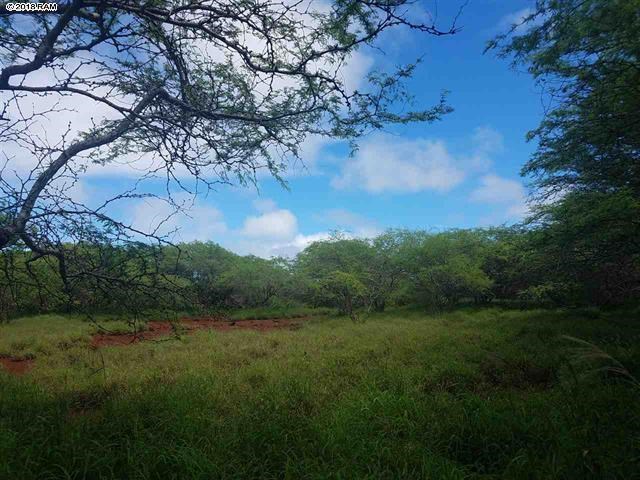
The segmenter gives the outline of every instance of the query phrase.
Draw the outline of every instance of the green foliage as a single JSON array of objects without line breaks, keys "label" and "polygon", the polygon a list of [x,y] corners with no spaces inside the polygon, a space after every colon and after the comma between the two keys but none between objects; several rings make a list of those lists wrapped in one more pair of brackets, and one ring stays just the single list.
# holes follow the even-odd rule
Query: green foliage
[{"label": "green foliage", "polygon": [[221,276],[230,269],[236,260],[237,256],[212,242],[194,242],[180,245],[178,249],[170,248],[165,249],[165,261],[163,267],[166,272],[172,272],[177,276],[189,282],[197,305],[206,309],[217,307],[225,303],[229,295],[228,289],[219,283]]},{"label": "green foliage", "polygon": [[296,267],[309,285],[310,295],[316,303],[340,307],[342,312],[351,314],[355,308],[360,307],[381,311],[389,301],[397,303],[419,303],[435,307],[452,306],[464,299],[480,300],[490,298],[491,280],[483,269],[490,238],[485,231],[453,231],[440,234],[399,230],[390,230],[369,241],[338,237],[311,245],[297,257]]},{"label": "green foliage", "polygon": [[[192,243],[162,249],[158,258],[159,272],[149,274],[139,253],[114,247],[98,252],[85,249],[85,258],[101,257],[101,268],[116,275],[107,286],[100,277],[79,279],[66,290],[57,273],[57,265],[44,258],[32,261],[26,270],[23,257],[32,254],[14,249],[2,254],[5,267],[0,278],[0,292],[5,319],[20,313],[53,312],[67,310],[88,313],[105,312],[142,317],[147,310],[168,311],[214,312],[233,308],[250,309],[270,307],[319,306],[335,308],[355,318],[357,310],[382,311],[388,306],[416,304],[435,309],[449,308],[465,302],[486,303],[494,299],[534,305],[612,305],[632,302],[637,298],[640,273],[638,247],[640,204],[627,190],[616,193],[571,193],[560,203],[540,207],[530,225],[495,229],[458,230],[436,233],[420,231],[390,230],[370,240],[335,237],[311,244],[294,259],[243,257],[234,254],[213,243]],[[104,296],[92,295],[96,288],[109,288]]]},{"label": "green foliage", "polygon": [[18,248],[10,248],[0,253],[0,321],[5,320],[18,313],[31,313],[39,311],[53,311],[64,308],[67,299],[64,293],[64,287],[58,273],[57,260],[49,258],[39,258]]},{"label": "green foliage", "polygon": [[[537,199],[543,199],[530,222],[530,228],[520,239],[510,238],[528,253],[504,252],[527,273],[517,281],[522,297],[565,304],[586,303],[606,305],[637,301],[640,296],[640,245],[637,241],[639,230],[638,218],[640,201],[640,113],[640,35],[640,2],[636,0],[540,0],[524,21],[490,43],[488,48],[498,48],[501,55],[512,57],[516,65],[525,65],[548,94],[550,108],[539,126],[528,135],[539,143],[535,153],[521,172],[533,178]],[[503,294],[510,290],[506,276],[500,282]]]},{"label": "green foliage", "polygon": [[500,48],[503,55],[513,57],[516,64],[524,64],[553,100],[552,107],[538,128],[529,134],[538,141],[537,152],[523,169],[523,174],[532,174],[540,187],[556,193],[572,189],[607,191],[612,189],[629,188],[635,196],[640,195],[640,134],[637,126],[640,122],[640,56],[639,17],[640,2],[636,0],[539,0],[532,14],[516,29],[490,43],[489,48]]},{"label": "green foliage", "polygon": [[432,266],[421,269],[417,276],[418,286],[421,296],[426,297],[429,303],[441,306],[454,305],[463,298],[475,298],[480,297],[488,292],[491,285],[491,281],[478,265],[474,265],[470,258],[463,255],[459,255]]},{"label": "green foliage", "polygon": [[295,266],[297,277],[306,288],[305,299],[313,304],[336,307],[342,312],[353,317],[355,309],[364,305],[370,296],[368,284],[370,275],[369,269],[372,263],[374,253],[369,242],[364,240],[350,239],[338,235],[326,241],[315,242],[298,255]]},{"label": "green foliage", "polygon": [[394,303],[402,290],[406,270],[402,260],[402,252],[406,239],[403,231],[389,230],[372,239],[371,243],[374,254],[370,260],[369,291],[371,307],[377,311],[383,311],[388,302]]},{"label": "green foliage", "polygon": [[[618,304],[637,299],[640,285],[640,250],[637,239],[640,234],[640,199],[626,189],[613,193],[586,192],[569,194],[559,203],[540,209],[538,219],[540,229],[532,236],[533,246],[540,269],[546,268],[554,282],[576,286],[579,303]],[[551,271],[548,265],[555,265]]]},{"label": "green foliage", "polygon": [[464,298],[479,301],[489,298],[492,282],[483,269],[489,240],[485,232],[478,230],[462,230],[429,235],[422,233],[410,235],[409,246],[403,252],[406,271],[409,273],[409,278],[416,297],[420,302],[430,306],[441,307],[454,305]]},{"label": "green foliage", "polygon": [[558,304],[567,303],[568,300],[575,298],[575,292],[576,286],[565,283],[546,282],[530,286],[518,292],[517,298],[523,303],[550,307]]},{"label": "green foliage", "polygon": [[325,300],[332,304],[336,305],[341,313],[349,315],[354,320],[356,320],[354,309],[358,303],[362,303],[367,292],[367,288],[354,273],[349,273],[341,271],[332,271],[322,278],[318,285],[319,293]]},{"label": "green foliage", "polygon": [[252,320],[275,319],[285,319],[300,318],[318,316],[325,316],[334,314],[335,310],[328,308],[317,308],[302,306],[288,305],[290,306],[275,306],[237,309],[230,311],[228,315],[231,320]]},{"label": "green foliage", "polygon": [[225,303],[233,306],[246,307],[265,306],[272,302],[282,295],[290,280],[285,261],[280,259],[266,260],[253,256],[236,257],[228,270],[221,274],[217,284],[229,295]]}]

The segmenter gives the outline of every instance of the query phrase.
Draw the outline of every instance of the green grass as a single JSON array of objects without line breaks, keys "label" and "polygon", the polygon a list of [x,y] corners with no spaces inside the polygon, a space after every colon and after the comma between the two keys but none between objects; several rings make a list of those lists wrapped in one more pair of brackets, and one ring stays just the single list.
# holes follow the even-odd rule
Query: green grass
[{"label": "green grass", "polygon": [[[590,314],[562,311],[463,310],[434,316],[408,309],[370,316],[364,324],[337,317],[312,318],[300,330],[260,333],[248,331],[202,332],[175,340],[90,351],[84,342],[69,342],[36,351],[36,369],[19,379],[0,372],[0,479],[54,478],[203,479],[232,478],[350,479],[429,478],[462,479],[637,478],[640,467],[640,392],[636,386],[610,375],[585,375],[596,366],[571,363],[573,345],[560,337],[567,334],[595,343],[638,377],[640,369],[640,321],[622,313]],[[0,344],[19,341],[21,335],[88,335],[78,320],[39,316],[0,327]]]},{"label": "green grass", "polygon": [[324,308],[298,307],[262,307],[258,308],[249,308],[236,310],[229,312],[229,317],[234,320],[259,320],[268,319],[291,318],[297,318],[315,316],[330,315],[334,313],[334,309]]},{"label": "green grass", "polygon": [[37,356],[46,357],[55,353],[62,348],[66,349],[71,344],[89,342],[92,326],[88,323],[75,318],[58,315],[41,315],[32,317],[27,317],[16,320],[7,325],[0,325],[0,356],[10,355],[19,358],[29,358]]},{"label": "green grass", "polygon": [[11,356],[19,359],[24,358],[42,357],[47,358],[57,352],[69,350],[73,345],[85,350],[90,341],[93,334],[106,332],[120,334],[146,330],[147,326],[144,321],[135,322],[135,326],[120,318],[112,318],[108,316],[100,316],[90,321],[86,317],[49,314],[22,318],[13,321],[7,325],[0,324],[0,356]]}]

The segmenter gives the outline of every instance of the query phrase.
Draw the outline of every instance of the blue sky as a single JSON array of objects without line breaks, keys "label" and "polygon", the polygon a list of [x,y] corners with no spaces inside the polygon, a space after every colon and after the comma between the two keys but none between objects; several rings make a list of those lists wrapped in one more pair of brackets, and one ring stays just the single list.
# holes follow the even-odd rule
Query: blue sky
[{"label": "blue sky", "polygon": [[[531,3],[526,1],[470,0],[458,22],[461,32],[451,37],[434,37],[406,32],[383,38],[380,46],[384,52],[361,51],[354,71],[360,74],[370,68],[401,64],[423,56],[423,61],[409,85],[418,106],[428,107],[436,102],[442,90],[450,91],[448,101],[455,111],[438,122],[397,127],[363,138],[357,154],[351,159],[344,144],[310,139],[302,148],[307,170],[295,169],[287,177],[289,189],[284,189],[274,180],[267,177],[261,179],[258,190],[251,188],[224,187],[196,201],[188,217],[173,217],[169,225],[180,229],[177,240],[211,240],[239,253],[265,256],[294,254],[314,239],[324,238],[333,229],[347,230],[353,236],[371,236],[387,228],[437,229],[495,225],[517,221],[525,212],[526,180],[519,177],[520,168],[536,146],[525,141],[526,132],[536,126],[542,115],[541,95],[528,74],[511,70],[507,61],[497,58],[493,53],[483,54],[485,43],[524,14]],[[162,216],[165,207],[149,199],[119,212],[136,225],[146,227]],[[128,180],[107,173],[83,179],[81,195],[98,196],[98,192],[122,187]],[[458,1],[440,2],[438,15],[444,25],[456,13]]]}]

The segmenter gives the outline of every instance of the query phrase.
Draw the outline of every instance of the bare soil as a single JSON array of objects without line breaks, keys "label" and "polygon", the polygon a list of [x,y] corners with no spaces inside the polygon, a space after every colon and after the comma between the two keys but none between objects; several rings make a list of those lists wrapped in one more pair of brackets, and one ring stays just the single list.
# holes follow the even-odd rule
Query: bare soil
[{"label": "bare soil", "polygon": [[33,368],[34,364],[34,359],[30,358],[26,358],[24,359],[7,356],[3,357],[0,357],[0,365],[6,369],[10,373],[16,375],[21,375],[25,374]]},{"label": "bare soil", "polygon": [[189,333],[199,330],[207,330],[228,331],[249,329],[264,332],[279,329],[296,329],[305,318],[289,319],[242,320],[228,320],[211,317],[203,317],[205,318],[183,319],[175,325],[169,322],[155,321],[147,322],[148,329],[137,334],[118,334],[100,333],[93,336],[91,344],[95,349],[106,346],[120,346],[133,344],[142,341],[166,337],[178,333]]}]

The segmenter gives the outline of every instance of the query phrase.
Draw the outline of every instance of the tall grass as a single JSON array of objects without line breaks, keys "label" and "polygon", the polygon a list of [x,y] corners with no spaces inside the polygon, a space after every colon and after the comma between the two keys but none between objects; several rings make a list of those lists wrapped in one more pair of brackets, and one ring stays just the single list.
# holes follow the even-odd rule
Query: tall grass
[{"label": "tall grass", "polygon": [[259,308],[250,308],[234,310],[228,313],[228,318],[235,320],[251,320],[274,319],[287,319],[317,316],[325,316],[333,314],[335,310],[328,308],[294,307],[261,307]]},{"label": "tall grass", "polygon": [[582,371],[587,374],[601,374],[615,376],[620,378],[630,383],[631,385],[640,390],[640,381],[619,361],[593,343],[567,335],[561,337],[573,343],[573,361],[579,367],[586,364],[586,370]]},{"label": "tall grass", "polygon": [[[36,369],[20,379],[0,373],[0,478],[24,479],[39,478],[202,478],[345,478],[485,478],[634,478],[639,470],[640,407],[635,389],[613,377],[592,377],[576,380],[562,335],[571,335],[602,346],[635,376],[640,364],[640,324],[611,313],[588,319],[563,311],[461,310],[431,317],[413,309],[371,316],[363,325],[339,317],[313,318],[300,330],[263,333],[247,331],[198,333],[175,340],[91,351],[80,341],[36,354]],[[1,338],[22,327],[18,321],[0,328]],[[70,320],[71,330],[79,326]]]}]

